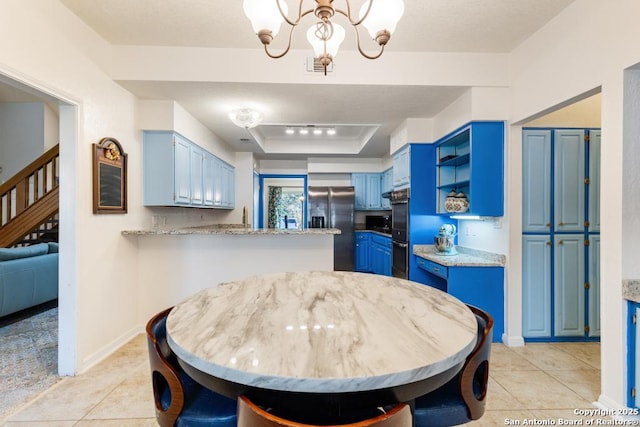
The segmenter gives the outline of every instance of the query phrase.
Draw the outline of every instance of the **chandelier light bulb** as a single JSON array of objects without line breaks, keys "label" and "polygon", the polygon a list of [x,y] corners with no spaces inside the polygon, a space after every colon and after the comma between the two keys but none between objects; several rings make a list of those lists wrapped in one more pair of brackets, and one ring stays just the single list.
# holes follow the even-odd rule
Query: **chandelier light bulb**
[{"label": "chandelier light bulb", "polygon": [[325,56],[325,41],[320,36],[323,34],[322,25],[331,25],[333,29],[329,39],[326,40],[326,54],[331,55],[331,57],[335,57],[337,55],[340,45],[344,40],[346,32],[344,28],[338,24],[335,23],[331,24],[324,24],[320,22],[311,26],[307,32],[307,39],[312,46],[316,57],[321,58]]},{"label": "chandelier light bulb", "polygon": [[[403,0],[374,0],[368,15],[361,24],[366,28],[372,39],[376,40],[380,32],[386,31],[391,35],[395,30],[398,22],[401,18],[404,12],[404,4]],[[360,12],[360,19],[363,18],[369,6],[369,0],[362,5]]]},{"label": "chandelier light bulb", "polygon": [[[274,37],[277,35],[284,20],[279,10],[276,1],[270,0],[244,0],[243,5],[244,12],[251,22],[253,29],[256,34],[263,30],[267,30],[271,32],[271,36]],[[288,12],[288,8],[285,0],[277,0],[280,4],[282,10],[286,15]]]}]

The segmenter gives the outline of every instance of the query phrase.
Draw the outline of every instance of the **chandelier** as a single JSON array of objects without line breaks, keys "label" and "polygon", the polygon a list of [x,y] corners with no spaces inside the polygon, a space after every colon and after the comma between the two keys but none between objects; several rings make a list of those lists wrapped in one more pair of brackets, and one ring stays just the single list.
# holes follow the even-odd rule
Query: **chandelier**
[{"label": "chandelier", "polygon": [[[245,13],[251,22],[253,28],[264,47],[267,55],[272,58],[280,58],[286,55],[290,49],[294,29],[298,26],[304,16],[313,13],[318,20],[306,31],[307,39],[314,49],[315,56],[323,66],[326,76],[328,66],[332,63],[345,36],[345,28],[331,21],[336,12],[344,16],[354,29],[357,43],[357,48],[361,55],[369,59],[376,59],[381,56],[388,41],[404,11],[404,0],[367,0],[360,9],[357,20],[352,14],[350,0],[343,0],[346,5],[346,11],[334,8],[332,0],[315,0],[315,7],[303,11],[303,4],[306,0],[299,0],[296,16],[293,20],[288,17],[288,8],[285,0],[244,0],[243,7]],[[271,42],[278,33],[283,22],[290,26],[288,43],[284,51],[278,54],[272,54],[268,48]],[[371,55],[366,53],[361,47],[359,29],[360,25],[364,26],[380,48],[378,52]]]},{"label": "chandelier", "polygon": [[259,125],[262,121],[264,116],[261,112],[256,111],[249,108],[240,108],[229,112],[228,114],[230,119],[234,124],[238,126],[246,129],[250,129],[255,127]]}]

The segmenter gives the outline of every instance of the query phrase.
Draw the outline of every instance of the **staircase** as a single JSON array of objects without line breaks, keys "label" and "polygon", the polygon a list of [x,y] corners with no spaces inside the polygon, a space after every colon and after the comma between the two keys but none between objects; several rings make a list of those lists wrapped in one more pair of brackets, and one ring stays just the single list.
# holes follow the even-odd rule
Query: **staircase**
[{"label": "staircase", "polygon": [[59,145],[56,145],[0,186],[0,247],[22,246],[42,242],[58,241],[59,187],[58,183],[59,169]]}]

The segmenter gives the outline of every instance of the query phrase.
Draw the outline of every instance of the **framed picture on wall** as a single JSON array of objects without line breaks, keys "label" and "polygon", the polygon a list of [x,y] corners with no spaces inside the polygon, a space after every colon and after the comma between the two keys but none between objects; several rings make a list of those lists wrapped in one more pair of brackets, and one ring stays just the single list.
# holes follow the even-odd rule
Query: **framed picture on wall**
[{"label": "framed picture on wall", "polygon": [[94,214],[122,214],[127,213],[127,155],[123,150],[121,145],[116,139],[109,137],[105,137],[98,143],[93,145],[93,210]]}]

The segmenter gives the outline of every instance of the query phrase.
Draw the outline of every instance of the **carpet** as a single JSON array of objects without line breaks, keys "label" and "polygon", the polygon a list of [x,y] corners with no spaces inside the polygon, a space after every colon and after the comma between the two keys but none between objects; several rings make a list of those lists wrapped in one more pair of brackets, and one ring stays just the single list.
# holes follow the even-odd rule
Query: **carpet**
[{"label": "carpet", "polygon": [[8,416],[20,407],[57,382],[60,378],[57,373],[58,323],[58,308],[49,304],[5,318],[1,319],[0,326],[0,392],[2,396],[0,400],[0,419]]}]

